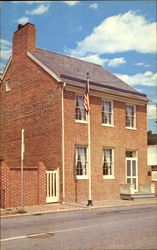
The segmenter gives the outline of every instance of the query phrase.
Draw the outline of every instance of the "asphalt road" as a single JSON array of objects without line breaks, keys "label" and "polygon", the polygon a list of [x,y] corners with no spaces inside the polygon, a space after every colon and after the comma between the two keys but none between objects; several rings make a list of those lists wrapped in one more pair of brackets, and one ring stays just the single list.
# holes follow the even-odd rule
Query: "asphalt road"
[{"label": "asphalt road", "polygon": [[62,213],[38,215],[39,216],[30,216],[2,219],[1,222],[1,250],[86,250],[119,249],[157,249],[157,205],[147,205],[143,206],[135,206],[112,208],[106,208],[86,210]]}]

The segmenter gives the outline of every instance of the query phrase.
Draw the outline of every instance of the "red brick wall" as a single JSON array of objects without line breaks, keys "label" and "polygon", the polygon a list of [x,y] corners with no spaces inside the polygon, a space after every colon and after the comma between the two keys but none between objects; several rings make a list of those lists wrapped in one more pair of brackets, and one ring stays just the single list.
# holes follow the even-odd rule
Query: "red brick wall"
[{"label": "red brick wall", "polygon": [[[91,107],[91,157],[92,179],[92,192],[93,200],[108,199],[115,199],[119,197],[120,184],[125,183],[125,154],[126,150],[136,150],[138,155],[138,169],[139,183],[143,183],[147,182],[147,137],[146,130],[147,132],[146,115],[146,107],[137,105],[136,107],[137,125],[137,130],[130,130],[125,128],[125,102],[114,101],[114,127],[106,127],[101,124],[101,98],[92,96],[90,97]],[[76,180],[75,175],[75,145],[88,145],[88,140],[87,133],[88,135],[87,124],[75,123],[75,94],[69,91],[65,91],[65,103],[64,101],[65,109],[65,169],[66,177],[65,184],[66,200],[76,200],[75,196],[77,193],[77,200],[88,200],[88,180]],[[114,148],[115,178],[111,180],[103,179],[102,167],[103,157],[103,147],[109,147]]]},{"label": "red brick wall", "polygon": [[[35,26],[30,24],[25,26],[21,29],[15,32],[13,42],[13,57],[1,85],[1,117],[0,124],[1,130],[0,137],[1,155],[4,159],[7,165],[11,167],[20,166],[21,156],[21,129],[24,129],[25,152],[24,157],[24,166],[31,167],[37,166],[41,162],[47,169],[51,170],[61,168],[61,86],[46,72],[26,55],[26,50],[34,50],[35,46]],[[11,87],[11,91],[6,92],[5,88],[6,82],[10,78]],[[45,189],[45,185],[40,189],[40,193]],[[45,197],[44,192],[41,196]],[[32,193],[32,201],[34,195]],[[30,204],[31,201],[26,202]]]},{"label": "red brick wall", "polygon": [[[1,90],[1,102],[2,106],[1,110],[2,114],[1,119],[1,127],[2,131],[1,136],[1,154],[9,166],[19,166],[20,164],[21,131],[22,127],[25,131],[25,146],[24,165],[29,166],[33,166],[41,162],[45,165],[47,169],[55,169],[61,166],[61,99],[60,94],[61,90],[59,84],[35,63],[25,55],[21,55],[21,57],[14,57],[2,83]],[[10,79],[11,83],[11,91],[5,92],[5,84],[7,79]]]},{"label": "red brick wall", "polygon": [[[24,167],[23,176],[23,198],[24,206],[26,206],[38,204],[45,204],[46,196],[46,170],[44,165],[40,163],[38,167]],[[1,207],[5,208],[12,207],[17,207],[21,206],[21,171],[20,167],[12,167],[8,166],[5,162],[2,162],[1,167],[1,182],[0,189],[3,190],[3,198],[1,203]]]}]

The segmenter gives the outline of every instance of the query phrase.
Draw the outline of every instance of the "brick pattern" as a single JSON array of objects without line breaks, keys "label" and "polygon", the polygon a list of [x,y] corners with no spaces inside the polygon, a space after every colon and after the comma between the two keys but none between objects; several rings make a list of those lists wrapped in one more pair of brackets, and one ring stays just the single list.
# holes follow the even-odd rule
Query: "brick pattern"
[{"label": "brick pattern", "polygon": [[[136,106],[137,126],[137,130],[125,129],[125,102],[114,101],[114,127],[106,127],[102,125],[101,110],[101,98],[90,96],[91,110],[91,158],[92,180],[92,192],[93,200],[114,199],[119,198],[119,194],[120,184],[126,182],[125,155],[126,150],[137,150],[138,166],[138,179],[139,183],[149,182],[147,175],[147,135],[146,106]],[[88,145],[88,128],[87,124],[75,122],[75,94],[69,91],[65,91],[65,99],[64,103],[65,107],[65,160],[66,184],[66,199],[72,201],[79,200],[77,201],[88,200],[88,180],[76,180],[75,175],[75,145]],[[105,147],[114,148],[115,179],[103,179],[103,174],[102,170],[103,162],[103,148]]]},{"label": "brick pattern", "polygon": [[[35,205],[40,204],[40,205],[45,204],[46,196],[46,184],[45,186],[46,177],[45,179],[46,171],[45,166],[41,164],[40,163],[38,167],[24,167],[23,176],[23,201],[25,206]],[[3,190],[3,201],[1,205],[1,207],[5,208],[12,207],[17,207],[21,206],[21,171],[20,167],[12,167],[8,166],[5,162],[2,162],[1,167],[1,184],[0,189]]]}]

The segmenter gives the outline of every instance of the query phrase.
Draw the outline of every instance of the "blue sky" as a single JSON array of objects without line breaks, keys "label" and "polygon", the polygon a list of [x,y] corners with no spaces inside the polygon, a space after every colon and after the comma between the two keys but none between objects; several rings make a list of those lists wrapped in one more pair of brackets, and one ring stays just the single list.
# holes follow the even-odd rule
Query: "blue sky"
[{"label": "blue sky", "polygon": [[1,11],[2,15],[1,20],[1,72],[3,70],[11,53],[12,40],[13,32],[16,31],[18,23],[24,24],[30,22],[36,25],[37,33],[37,47],[76,57],[81,59],[100,64],[104,67],[141,92],[146,94],[152,100],[148,106],[148,128],[157,134],[157,123],[155,123],[156,116],[157,88],[156,77],[157,79],[156,42],[156,1],[146,0],[148,1],[20,1],[7,1],[1,2]]}]

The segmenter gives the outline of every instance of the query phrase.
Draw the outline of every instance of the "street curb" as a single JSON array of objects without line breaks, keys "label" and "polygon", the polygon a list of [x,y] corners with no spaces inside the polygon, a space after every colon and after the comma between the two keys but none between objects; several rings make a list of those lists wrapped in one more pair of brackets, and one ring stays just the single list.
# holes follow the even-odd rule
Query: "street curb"
[{"label": "street curb", "polygon": [[59,213],[68,212],[84,210],[89,210],[105,208],[120,207],[138,206],[143,205],[157,205],[157,204],[156,200],[155,202],[151,201],[153,202],[147,202],[149,203],[144,202],[128,204],[107,205],[95,206],[89,207],[73,208],[64,209],[49,211],[34,212],[19,214],[2,215],[1,218],[1,219],[10,218],[20,217],[27,216],[36,216],[40,215],[39,216],[44,214]]}]

